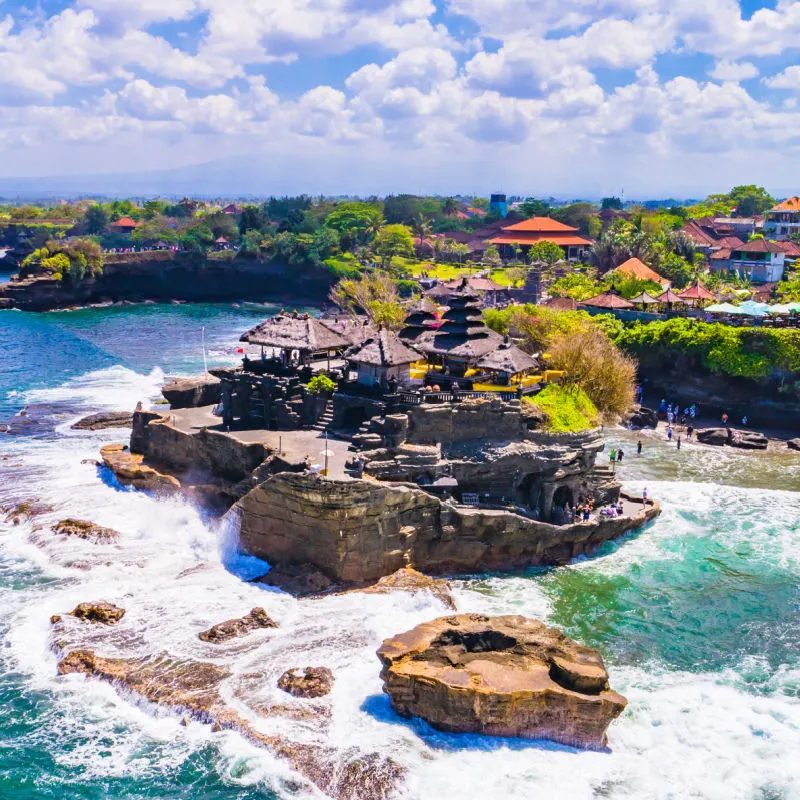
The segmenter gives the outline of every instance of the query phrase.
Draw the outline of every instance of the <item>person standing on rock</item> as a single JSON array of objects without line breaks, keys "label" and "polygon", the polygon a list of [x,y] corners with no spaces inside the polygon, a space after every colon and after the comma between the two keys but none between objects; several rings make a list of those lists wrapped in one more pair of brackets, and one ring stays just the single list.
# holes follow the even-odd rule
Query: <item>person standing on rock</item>
[{"label": "person standing on rock", "polygon": [[648,498],[647,492],[647,488],[645,487],[642,492],[642,502],[643,506],[646,506],[647,502],[647,496]]},{"label": "person standing on rock", "polygon": [[673,430],[671,426],[667,428],[667,437],[668,441],[671,441],[673,436]]},{"label": "person standing on rock", "polygon": [[729,418],[727,413],[728,412],[724,411],[721,418],[722,422],[723,425],[727,427]]},{"label": "person standing on rock", "polygon": [[624,452],[621,448],[617,450],[616,459],[617,463],[622,463],[624,455]]},{"label": "person standing on rock", "polygon": [[610,463],[612,467],[613,468],[615,472],[616,458],[616,449],[612,448],[610,452]]},{"label": "person standing on rock", "polygon": [[677,450],[679,451],[681,448],[681,438],[682,437],[678,436],[676,446],[677,444]]},{"label": "person standing on rock", "polygon": [[638,440],[637,445],[637,455],[641,456],[643,446],[641,440]]}]

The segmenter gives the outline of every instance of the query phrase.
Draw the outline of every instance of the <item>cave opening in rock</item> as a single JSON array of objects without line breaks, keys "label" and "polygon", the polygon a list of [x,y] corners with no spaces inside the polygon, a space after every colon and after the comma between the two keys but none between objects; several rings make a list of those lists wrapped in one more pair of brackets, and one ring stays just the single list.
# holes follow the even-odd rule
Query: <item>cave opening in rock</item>
[{"label": "cave opening in rock", "polygon": [[556,490],[553,496],[553,507],[565,508],[567,504],[573,505],[573,494],[571,488],[567,486],[559,486]]},{"label": "cave opening in rock", "polygon": [[435,646],[463,646],[468,653],[496,652],[509,650],[517,645],[517,639],[495,630],[488,630],[473,632],[464,632],[450,629],[443,632],[433,644]]}]

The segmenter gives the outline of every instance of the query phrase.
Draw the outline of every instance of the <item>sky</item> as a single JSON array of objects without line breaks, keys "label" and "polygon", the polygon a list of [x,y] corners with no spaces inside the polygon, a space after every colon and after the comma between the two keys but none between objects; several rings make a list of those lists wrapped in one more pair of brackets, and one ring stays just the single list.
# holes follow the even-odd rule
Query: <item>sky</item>
[{"label": "sky", "polygon": [[800,0],[760,0],[38,0],[0,0],[0,189],[18,185],[114,191],[133,189],[181,192],[377,194],[413,192],[591,197],[622,193],[627,197],[697,197],[742,183],[761,183],[777,196],[800,193]]}]

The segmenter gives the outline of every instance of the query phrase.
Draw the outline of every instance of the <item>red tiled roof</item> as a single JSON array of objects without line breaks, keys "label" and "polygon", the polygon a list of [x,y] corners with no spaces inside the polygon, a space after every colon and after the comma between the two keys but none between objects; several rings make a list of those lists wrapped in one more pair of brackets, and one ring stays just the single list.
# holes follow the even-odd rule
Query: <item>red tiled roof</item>
[{"label": "red tiled roof", "polygon": [[714,299],[714,295],[698,283],[695,284],[680,292],[678,296],[684,299],[701,300],[709,300]]},{"label": "red tiled roof", "polygon": [[640,280],[649,280],[664,286],[668,286],[671,282],[665,279],[645,264],[639,259],[634,257],[629,259],[610,272],[615,273],[624,273],[632,275]]},{"label": "red tiled roof", "polygon": [[702,246],[710,247],[715,245],[717,240],[711,234],[704,230],[702,226],[695,220],[689,220],[682,226],[681,231],[694,240],[695,244]]},{"label": "red tiled roof", "polygon": [[748,253],[773,253],[784,252],[784,250],[775,242],[764,239],[754,239],[738,247],[732,248],[732,250]]},{"label": "red tiled roof", "polygon": [[719,239],[716,244],[721,247],[730,248],[737,248],[744,244],[743,240],[741,238],[734,236],[724,236]]},{"label": "red tiled roof", "polygon": [[771,210],[776,212],[785,211],[795,212],[800,211],[800,197],[796,196],[793,196],[774,206]]},{"label": "red tiled roof", "polygon": [[678,303],[683,302],[683,299],[670,288],[660,295],[655,298],[659,303]]},{"label": "red tiled roof", "polygon": [[139,225],[129,217],[123,217],[118,220],[112,223],[111,223],[110,227],[123,228],[135,228]]},{"label": "red tiled roof", "polygon": [[796,243],[792,241],[780,241],[774,243],[781,248],[786,255],[792,257],[800,257],[800,246]]},{"label": "red tiled roof", "polygon": [[581,305],[599,308],[616,309],[630,309],[634,308],[634,304],[622,297],[618,295],[610,293],[604,293],[581,302]]},{"label": "red tiled roof", "polygon": [[564,224],[549,217],[532,217],[521,222],[506,226],[501,229],[505,232],[512,232],[517,231],[521,232],[544,233],[576,233],[579,229]]},{"label": "red tiled roof", "polygon": [[552,297],[542,304],[548,308],[560,311],[573,311],[577,309],[578,303],[575,299],[568,297]]},{"label": "red tiled roof", "polygon": [[510,244],[529,245],[544,241],[549,241],[561,246],[590,246],[592,243],[588,240],[578,236],[560,233],[544,233],[520,232],[519,235],[504,234],[490,239],[493,244]]},{"label": "red tiled roof", "polygon": [[731,248],[722,248],[715,252],[710,255],[710,259],[715,260],[726,260],[730,259],[731,253]]}]

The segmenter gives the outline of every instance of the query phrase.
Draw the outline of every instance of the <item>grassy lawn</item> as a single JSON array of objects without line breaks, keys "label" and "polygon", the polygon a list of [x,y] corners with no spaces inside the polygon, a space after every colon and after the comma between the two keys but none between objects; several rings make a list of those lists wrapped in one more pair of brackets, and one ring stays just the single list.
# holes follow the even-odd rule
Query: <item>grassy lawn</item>
[{"label": "grassy lawn", "polygon": [[545,429],[552,432],[577,432],[594,427],[598,424],[599,418],[597,409],[583,390],[577,387],[566,387],[556,384],[548,384],[540,393],[531,398],[524,398],[524,401],[538,406],[546,415],[548,419]]}]

